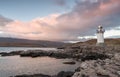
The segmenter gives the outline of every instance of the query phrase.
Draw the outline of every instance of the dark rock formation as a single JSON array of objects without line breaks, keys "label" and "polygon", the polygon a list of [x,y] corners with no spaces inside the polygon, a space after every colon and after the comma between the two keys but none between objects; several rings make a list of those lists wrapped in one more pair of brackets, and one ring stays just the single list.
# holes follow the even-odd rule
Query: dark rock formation
[{"label": "dark rock formation", "polygon": [[56,75],[51,76],[49,75],[40,74],[28,75],[17,75],[13,77],[73,77],[71,76],[75,73],[70,71],[64,72],[66,71],[62,71],[60,72]]},{"label": "dark rock formation", "polygon": [[114,55],[111,59],[99,60],[101,59],[97,60],[92,60],[86,61],[81,63],[80,67],[77,68],[76,71],[72,77],[120,77],[120,53],[118,53],[114,54]]},{"label": "dark rock formation", "polygon": [[58,73],[56,77],[73,77],[71,76],[75,73],[70,71],[66,72],[62,71]]},{"label": "dark rock formation", "polygon": [[79,56],[77,57],[81,59],[81,63],[79,67],[74,71],[76,71],[72,77],[120,77],[120,46],[107,46],[103,47],[95,46],[89,46],[85,45],[87,46],[73,47],[69,47],[72,49],[74,49],[76,55],[74,56]]},{"label": "dark rock formation", "polygon": [[36,50],[30,50],[20,53],[20,56],[23,57],[36,57],[47,56],[57,58],[68,58],[72,57],[72,55],[61,51],[50,51]]},{"label": "dark rock formation", "polygon": [[66,48],[63,50],[64,49],[60,50],[59,49],[56,51],[50,51],[36,50],[31,50],[25,51],[21,53],[20,54],[21,57],[36,57],[47,56],[57,58],[72,58],[81,59],[81,61],[90,60],[95,60],[99,59],[104,60],[102,59],[110,58],[112,55],[112,53],[108,53],[114,50],[116,49],[110,49],[107,47],[103,47],[89,46],[81,46],[79,47],[72,47]]},{"label": "dark rock formation", "polygon": [[[22,57],[33,57],[46,56],[58,58],[73,58],[78,59],[81,63],[79,67],[75,70],[75,74],[74,72],[66,72],[62,71],[56,75],[50,77],[120,77],[120,47],[118,46],[107,46],[103,47],[95,46],[86,45],[82,45],[80,46],[66,47],[65,49],[61,49],[57,51],[46,51],[38,50],[30,51],[32,50],[21,52],[20,55]],[[27,75],[29,76],[20,76],[23,77],[42,77],[38,75],[39,76],[31,75]],[[72,63],[72,62],[63,62],[66,64]],[[73,63],[74,64],[74,61]]]},{"label": "dark rock formation", "polygon": [[18,75],[13,77],[52,77],[48,75],[39,74],[35,74],[33,75]]},{"label": "dark rock formation", "polygon": [[13,51],[11,52],[1,52],[0,55],[3,56],[11,56],[18,55],[23,51]]},{"label": "dark rock formation", "polygon": [[77,63],[73,61],[69,61],[67,62],[63,62],[63,64],[71,64],[72,65]]},{"label": "dark rock formation", "polygon": [[103,60],[107,58],[109,58],[109,56],[105,54],[101,53],[93,52],[89,52],[87,53],[83,53],[83,55],[81,57],[81,61],[91,60],[95,60],[99,59]]}]

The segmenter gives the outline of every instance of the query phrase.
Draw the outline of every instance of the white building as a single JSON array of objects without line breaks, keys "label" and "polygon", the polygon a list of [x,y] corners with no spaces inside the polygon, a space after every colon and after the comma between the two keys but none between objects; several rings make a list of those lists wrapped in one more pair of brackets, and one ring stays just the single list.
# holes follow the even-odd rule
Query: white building
[{"label": "white building", "polygon": [[98,26],[97,33],[97,45],[104,45],[104,33],[105,31],[102,26]]}]

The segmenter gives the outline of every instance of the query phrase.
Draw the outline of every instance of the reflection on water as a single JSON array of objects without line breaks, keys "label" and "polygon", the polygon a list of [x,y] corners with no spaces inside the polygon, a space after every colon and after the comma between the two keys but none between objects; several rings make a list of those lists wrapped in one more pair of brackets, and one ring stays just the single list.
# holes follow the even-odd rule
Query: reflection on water
[{"label": "reflection on water", "polygon": [[0,57],[0,77],[6,77],[22,74],[31,74],[40,73],[45,74],[52,75],[56,74],[61,71],[71,71],[69,70],[73,71],[78,67],[79,63],[77,63],[74,65],[66,65],[61,62],[67,61],[71,61],[73,59],[58,59],[47,57],[40,57],[34,58],[26,57],[22,57],[22,58],[18,56],[11,56],[9,57]]},{"label": "reflection on water", "polygon": [[45,48],[33,47],[0,47],[0,52],[9,52],[13,51],[26,50],[24,51],[29,50],[56,50],[56,48]]}]

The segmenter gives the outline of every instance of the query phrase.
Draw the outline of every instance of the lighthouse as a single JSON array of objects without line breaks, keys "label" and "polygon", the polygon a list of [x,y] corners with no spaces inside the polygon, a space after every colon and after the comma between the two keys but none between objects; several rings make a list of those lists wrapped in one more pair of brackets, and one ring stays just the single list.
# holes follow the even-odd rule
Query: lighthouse
[{"label": "lighthouse", "polygon": [[100,46],[104,46],[104,33],[105,31],[102,26],[98,26],[97,33],[97,44],[96,45]]}]

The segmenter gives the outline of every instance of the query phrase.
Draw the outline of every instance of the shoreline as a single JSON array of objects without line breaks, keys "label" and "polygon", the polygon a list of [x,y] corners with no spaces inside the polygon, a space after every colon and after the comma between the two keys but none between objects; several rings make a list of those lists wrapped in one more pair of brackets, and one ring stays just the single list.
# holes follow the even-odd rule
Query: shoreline
[{"label": "shoreline", "polygon": [[[76,67],[76,69],[72,74],[71,72],[72,76],[68,75],[68,71],[66,74],[65,71],[63,76],[60,77],[64,77],[66,76],[64,75],[71,77],[84,77],[82,76],[87,77],[88,76],[97,77],[119,77],[120,75],[120,47],[107,46],[103,47],[93,46],[77,46],[73,47],[68,47],[64,49],[58,49],[58,51],[50,51],[36,50],[20,51],[19,52],[19,53],[12,52],[6,55],[2,55],[5,56],[9,55],[8,56],[18,55],[22,57],[34,57],[32,58],[46,56],[57,58],[63,58],[61,59],[68,58],[72,58],[77,60],[81,62],[80,67],[79,65],[77,69]],[[12,77],[32,77],[37,75],[39,77],[59,77],[61,76],[55,75],[57,76],[52,76],[40,74],[36,74],[32,75],[17,75]],[[114,71],[111,71],[112,70]],[[88,73],[85,73],[86,72]]]}]

